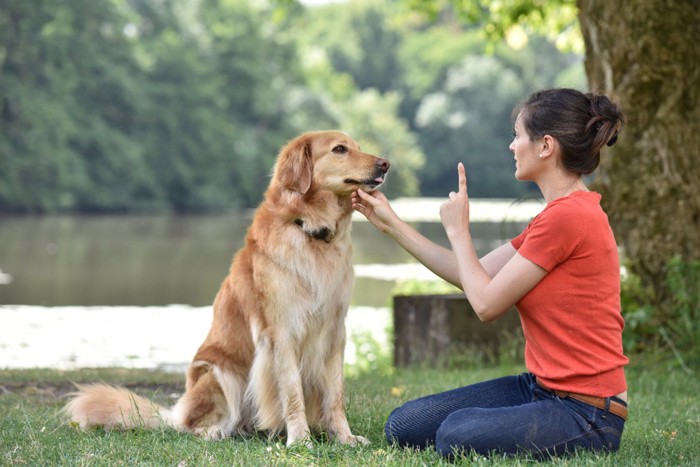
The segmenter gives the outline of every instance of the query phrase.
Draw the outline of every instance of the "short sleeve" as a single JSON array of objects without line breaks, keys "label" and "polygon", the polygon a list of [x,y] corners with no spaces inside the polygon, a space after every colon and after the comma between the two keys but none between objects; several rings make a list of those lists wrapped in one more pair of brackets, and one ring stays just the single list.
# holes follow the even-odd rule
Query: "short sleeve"
[{"label": "short sleeve", "polygon": [[520,235],[514,238],[511,242],[520,255],[548,271],[550,271],[571,256],[580,243],[582,230],[578,227],[579,221],[573,211],[567,208],[566,204],[552,204],[536,217]]},{"label": "short sleeve", "polygon": [[522,245],[523,244],[531,225],[532,224],[528,224],[528,226],[517,236],[511,240],[511,245],[517,250],[519,250]]}]

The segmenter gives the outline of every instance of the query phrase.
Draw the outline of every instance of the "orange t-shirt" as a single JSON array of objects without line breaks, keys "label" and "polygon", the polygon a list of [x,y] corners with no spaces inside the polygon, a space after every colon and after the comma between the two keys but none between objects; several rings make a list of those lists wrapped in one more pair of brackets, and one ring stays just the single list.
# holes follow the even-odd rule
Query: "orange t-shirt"
[{"label": "orange t-shirt", "polygon": [[520,255],[548,271],[547,275],[516,304],[520,317],[525,338],[525,360],[528,370],[549,388],[601,397],[608,397],[627,390],[624,367],[629,361],[623,354],[622,341],[623,321],[620,302],[620,270],[617,246],[607,216],[600,206],[601,197],[598,193],[578,191],[549,203],[511,243]]}]

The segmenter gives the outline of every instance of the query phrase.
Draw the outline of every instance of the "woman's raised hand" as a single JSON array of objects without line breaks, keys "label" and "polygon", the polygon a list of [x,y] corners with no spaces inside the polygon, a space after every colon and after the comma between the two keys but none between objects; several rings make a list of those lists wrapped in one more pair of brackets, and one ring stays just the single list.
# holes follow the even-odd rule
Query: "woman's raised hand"
[{"label": "woman's raised hand", "polygon": [[469,231],[469,201],[467,191],[467,183],[464,165],[460,162],[458,165],[458,192],[450,192],[449,199],[442,204],[440,208],[440,215],[442,223],[448,236],[455,233]]}]

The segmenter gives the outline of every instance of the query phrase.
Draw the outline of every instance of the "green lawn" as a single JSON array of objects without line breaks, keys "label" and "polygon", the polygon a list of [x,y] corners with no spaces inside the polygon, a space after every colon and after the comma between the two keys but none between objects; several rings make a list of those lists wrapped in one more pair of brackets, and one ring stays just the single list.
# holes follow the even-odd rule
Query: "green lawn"
[{"label": "green lawn", "polygon": [[[117,369],[62,372],[51,370],[0,370],[0,465],[171,465],[176,466],[229,465],[390,465],[394,466],[451,465],[432,452],[416,452],[388,446],[383,437],[383,423],[392,409],[407,399],[490,378],[523,371],[523,367],[500,367],[474,370],[452,370],[418,369],[367,373],[347,379],[348,416],[354,432],[368,437],[373,442],[370,446],[352,447],[341,446],[318,439],[312,449],[305,447],[285,448],[283,439],[252,438],[210,442],[168,430],[117,432],[94,431],[83,433],[66,424],[59,414],[71,382],[103,381],[119,383],[166,404],[174,400],[184,387],[183,375]],[[688,374],[663,363],[637,364],[628,370],[631,415],[626,427],[620,452],[608,455],[580,454],[553,462],[562,465],[700,465],[700,379],[697,374]],[[536,463],[525,457],[510,459],[486,459],[473,456],[456,460],[455,465],[519,465]]]}]

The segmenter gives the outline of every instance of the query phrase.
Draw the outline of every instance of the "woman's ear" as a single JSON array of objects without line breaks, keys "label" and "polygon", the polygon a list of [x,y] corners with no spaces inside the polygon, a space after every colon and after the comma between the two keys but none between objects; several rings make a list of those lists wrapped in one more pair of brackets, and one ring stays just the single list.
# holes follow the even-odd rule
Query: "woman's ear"
[{"label": "woman's ear", "polygon": [[553,155],[558,149],[558,141],[550,135],[544,135],[542,138],[542,145],[540,153],[540,157],[544,159]]},{"label": "woman's ear", "polygon": [[280,185],[287,189],[304,194],[308,191],[311,185],[313,170],[313,163],[310,139],[302,136],[290,142],[281,150],[276,164],[275,177]]}]

